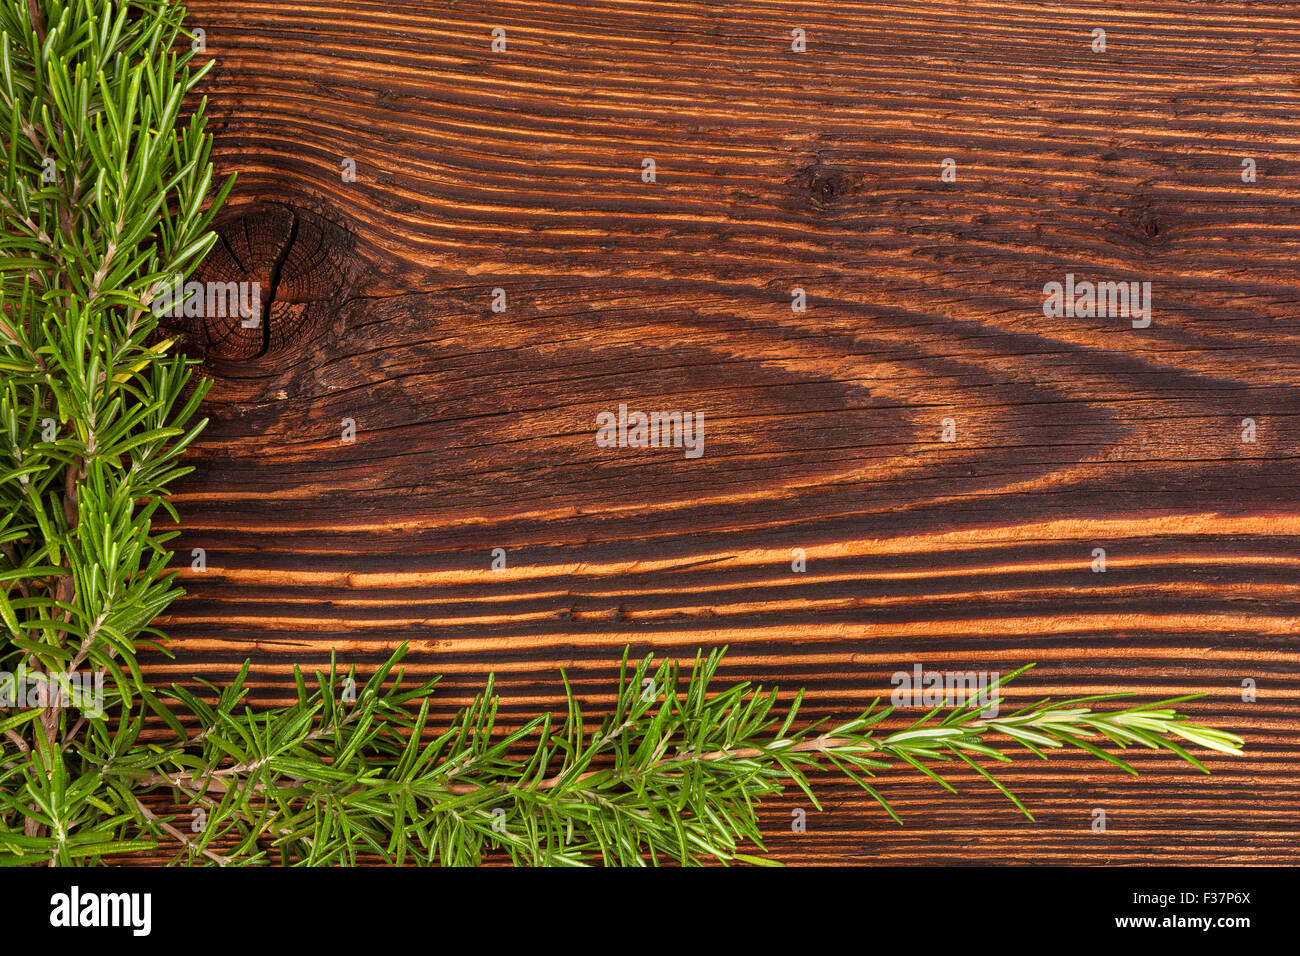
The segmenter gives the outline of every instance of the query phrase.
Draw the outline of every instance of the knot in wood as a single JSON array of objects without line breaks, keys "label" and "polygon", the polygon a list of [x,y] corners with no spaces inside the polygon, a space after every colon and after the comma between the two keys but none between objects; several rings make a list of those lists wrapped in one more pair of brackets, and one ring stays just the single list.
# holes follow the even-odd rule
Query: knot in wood
[{"label": "knot in wood", "polygon": [[802,168],[795,175],[794,182],[797,187],[808,192],[817,204],[823,206],[831,204],[852,191],[855,183],[853,174],[845,168],[824,164],[819,160]]},{"label": "knot in wood", "polygon": [[184,332],[188,353],[202,357],[219,375],[222,366],[282,358],[310,340],[334,312],[345,281],[353,243],[349,232],[312,212],[277,202],[243,208],[216,223],[217,243],[185,287],[183,303],[170,323]]}]

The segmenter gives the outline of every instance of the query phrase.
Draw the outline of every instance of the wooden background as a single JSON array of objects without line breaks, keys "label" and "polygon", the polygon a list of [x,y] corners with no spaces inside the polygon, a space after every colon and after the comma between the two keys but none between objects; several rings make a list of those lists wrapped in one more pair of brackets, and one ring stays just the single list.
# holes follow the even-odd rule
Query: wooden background
[{"label": "wooden background", "polygon": [[[674,655],[729,643],[727,677],[809,688],[809,716],[861,710],[901,668],[1006,671],[1037,660],[1015,698],[1126,691],[1147,697],[1206,692],[1188,711],[1248,737],[1246,757],[1210,759],[1212,778],[1158,755],[1138,754],[1139,780],[1088,759],[1018,760],[1003,777],[1039,815],[1032,824],[971,772],[951,771],[958,797],[902,773],[881,780],[908,825],[900,830],[848,782],[818,776],[827,809],[790,833],[796,795],[764,806],[772,855],[791,863],[1296,863],[1299,830],[1299,413],[1300,12],[1289,2],[693,2],[491,3],[193,0],[190,13],[218,64],[206,84],[219,171],[240,174],[206,277],[261,281],[267,322],[252,332],[216,320],[188,332],[213,377],[209,425],[176,501],[185,523],[176,545],[188,595],[165,619],[178,659],[152,666],[156,678],[227,677],[250,655],[261,700],[283,700],[292,664],[319,665],[333,648],[364,671],[409,639],[412,671],[448,675],[435,703],[448,714],[496,671],[510,720],[555,703],[562,666],[591,708],[607,698],[622,645]],[[595,415],[618,406],[704,412],[706,455],[595,447]],[[1120,318],[1043,318],[1042,286],[1065,277],[1152,282],[1155,322],[1143,330]],[[193,547],[207,549],[207,573],[188,570]],[[791,312],[794,286],[808,290],[808,312]],[[493,547],[508,550],[507,570],[488,570]],[[1093,548],[1107,549],[1107,573],[1090,571]],[[943,158],[957,160],[958,182],[940,181]],[[1109,832],[1091,831],[1093,808],[1107,810]],[[939,441],[944,417],[957,422],[957,442]],[[340,442],[342,419],[356,420],[356,443]],[[507,290],[508,311],[490,310],[494,287]],[[806,30],[807,53],[791,52],[793,28]],[[491,51],[492,28],[507,30],[506,52]],[[1093,28],[1107,30],[1107,52],[1091,51]],[[1258,441],[1242,442],[1244,417],[1258,421]],[[807,572],[791,572],[793,548],[807,551]],[[656,160],[657,183],[640,179],[643,158]],[[1257,161],[1258,182],[1241,181],[1245,157]]]}]

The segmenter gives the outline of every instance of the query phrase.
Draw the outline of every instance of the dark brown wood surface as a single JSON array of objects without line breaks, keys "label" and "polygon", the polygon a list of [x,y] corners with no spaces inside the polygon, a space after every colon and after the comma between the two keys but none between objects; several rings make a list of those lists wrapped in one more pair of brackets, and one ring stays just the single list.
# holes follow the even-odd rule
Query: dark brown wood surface
[{"label": "dark brown wood surface", "polygon": [[[193,0],[190,14],[218,65],[206,82],[219,171],[240,174],[207,277],[261,281],[267,321],[257,330],[213,319],[188,332],[215,379],[206,430],[175,502],[184,519],[177,560],[189,595],[164,619],[177,658],[151,666],[155,678],[227,677],[250,656],[260,700],[283,700],[293,663],[320,665],[332,649],[364,671],[408,640],[412,672],[447,675],[435,702],[446,715],[496,672],[508,722],[556,703],[562,666],[591,709],[608,699],[622,647],[680,656],[728,643],[727,677],[808,688],[809,717],[860,710],[904,668],[1004,671],[1037,660],[1013,696],[1206,693],[1188,711],[1248,737],[1247,756],[1210,758],[1211,777],[1159,755],[1137,754],[1138,780],[1076,755],[1016,761],[1003,776],[1038,815],[1032,824],[971,772],[951,771],[956,797],[901,772],[880,781],[908,825],[898,829],[856,788],[828,773],[816,778],[826,809],[790,832],[800,795],[768,802],[762,815],[774,857],[795,863],[1296,863],[1300,823],[1299,403],[1300,11],[1288,2],[699,2],[485,3]],[[706,454],[596,447],[595,415],[619,407],[703,412]],[[1065,277],[1152,282],[1153,324],[1141,330],[1124,318],[1044,318],[1042,288]],[[190,548],[206,549],[207,572],[190,571]],[[791,311],[792,288],[807,290],[807,312]],[[507,550],[506,570],[490,570],[492,548]],[[943,159],[956,160],[957,182],[940,180]],[[806,572],[791,571],[793,548],[807,552]],[[791,51],[793,29],[806,31],[807,52]],[[508,310],[492,311],[492,289],[505,289]],[[957,441],[940,441],[943,419],[954,419]],[[1107,551],[1106,573],[1091,571],[1096,547]]]}]

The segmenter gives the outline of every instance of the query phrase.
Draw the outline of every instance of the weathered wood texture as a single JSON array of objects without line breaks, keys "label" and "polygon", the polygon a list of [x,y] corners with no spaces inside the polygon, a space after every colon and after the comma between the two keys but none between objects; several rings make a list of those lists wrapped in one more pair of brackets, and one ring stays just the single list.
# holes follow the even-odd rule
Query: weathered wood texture
[{"label": "weathered wood texture", "polygon": [[[156,677],[225,677],[250,655],[262,699],[283,699],[291,663],[320,664],[332,647],[364,669],[409,639],[415,672],[446,674],[440,712],[459,706],[495,670],[512,719],[556,702],[561,665],[593,708],[607,696],[622,645],[679,655],[729,643],[728,677],[809,688],[809,715],[848,714],[884,691],[899,668],[1005,671],[1037,660],[1014,697],[1130,691],[1147,697],[1206,692],[1186,709],[1248,736],[1247,757],[1211,759],[1212,778],[1158,756],[1138,754],[1139,780],[1076,757],[1017,761],[1004,777],[1039,815],[1031,824],[971,772],[952,772],[956,797],[902,774],[881,781],[909,825],[899,830],[847,782],[820,776],[827,809],[791,834],[795,795],[765,807],[773,855],[790,862],[1296,862],[1299,826],[1299,415],[1300,15],[1292,4],[1159,1],[1120,5],[1013,2],[443,3],[193,1],[190,8],[218,65],[207,83],[219,169],[241,176],[208,276],[261,280],[268,321],[252,332],[214,321],[189,339],[216,377],[207,429],[176,503],[185,518],[178,559],[189,594],[164,621],[178,657],[152,666]],[[706,454],[596,447],[595,416],[619,406],[704,412]],[[1044,318],[1042,287],[1065,277],[1152,282],[1154,323],[1138,330],[1125,318]],[[188,570],[192,547],[207,549],[207,573]],[[508,550],[507,570],[489,571],[491,548]],[[1107,809],[1109,832],[1091,831],[1092,809]],[[794,286],[807,289],[808,312],[791,312]],[[490,49],[492,27],[506,28],[507,52]],[[1257,161],[1258,182],[1242,182],[1242,158]],[[1095,547],[1107,549],[1107,573],[1090,570]],[[945,157],[959,164],[955,184],[939,179]],[[940,442],[942,419],[955,419],[957,442]],[[1106,53],[1090,50],[1094,27],[1107,30]],[[791,51],[794,27],[807,31],[807,53]],[[1258,422],[1258,441],[1242,442],[1242,419]],[[344,418],[356,420],[356,443],[340,442]],[[791,571],[793,548],[807,551],[807,572]],[[506,290],[508,311],[490,310],[495,287]],[[645,157],[656,160],[657,183],[641,181]]]}]

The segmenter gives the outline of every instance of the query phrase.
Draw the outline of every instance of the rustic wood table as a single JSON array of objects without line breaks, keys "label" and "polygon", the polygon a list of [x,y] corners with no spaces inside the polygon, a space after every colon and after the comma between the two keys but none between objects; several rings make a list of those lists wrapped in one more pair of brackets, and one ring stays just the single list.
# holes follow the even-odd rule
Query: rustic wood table
[{"label": "rustic wood table", "polygon": [[[434,711],[445,717],[496,672],[507,724],[558,702],[562,666],[590,709],[609,699],[621,649],[693,658],[696,648],[730,645],[725,677],[808,689],[808,716],[846,715],[885,694],[897,670],[1003,672],[1037,661],[1012,698],[1123,692],[1150,698],[1204,692],[1187,711],[1247,737],[1245,757],[1209,757],[1209,778],[1165,755],[1137,753],[1138,779],[1076,754],[1015,761],[1002,777],[1037,814],[1031,823],[970,770],[949,772],[956,796],[907,774],[879,782],[908,824],[900,829],[847,780],[819,774],[823,813],[797,793],[764,806],[771,855],[791,863],[1296,863],[1300,826],[1300,538],[1300,333],[1300,11],[1291,3],[1148,1],[1120,5],[1082,2],[407,2],[190,0],[191,21],[217,65],[207,81],[218,171],[240,175],[207,276],[259,282],[264,323],[209,319],[185,330],[215,380],[193,474],[179,488],[178,566],[189,594],[163,621],[177,659],[151,663],[155,679],[228,678],[248,656],[259,700],[286,700],[293,663],[374,666],[405,640],[412,673],[446,675]],[[702,414],[703,449],[597,444],[597,417],[620,409]],[[1126,283],[1109,290],[1091,310],[1080,290],[1088,283]],[[1074,286],[1057,309],[1050,283]]]}]

